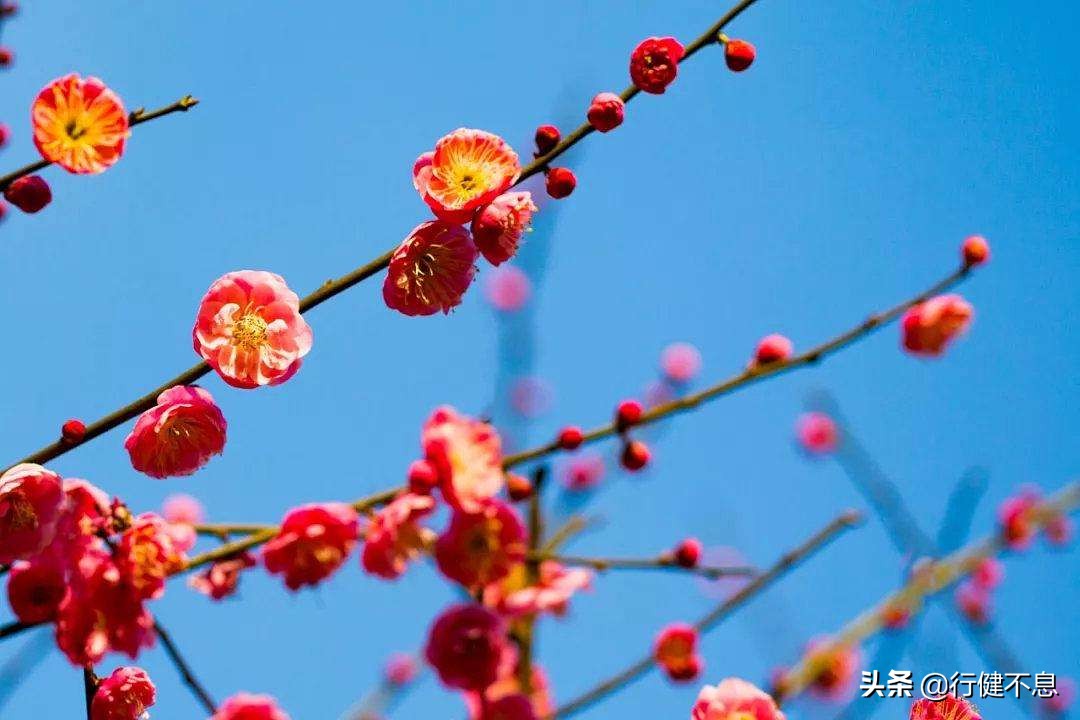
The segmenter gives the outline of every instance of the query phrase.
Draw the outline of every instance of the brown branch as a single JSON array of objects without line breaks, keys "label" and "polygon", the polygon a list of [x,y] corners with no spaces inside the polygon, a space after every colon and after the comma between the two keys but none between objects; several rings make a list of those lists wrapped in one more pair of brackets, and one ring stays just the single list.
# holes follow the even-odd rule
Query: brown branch
[{"label": "brown branch", "polygon": [[536,560],[553,560],[565,565],[583,566],[602,572],[609,570],[670,570],[696,574],[711,579],[732,576],[751,576],[757,573],[757,569],[751,566],[732,566],[710,567],[706,566],[686,567],[677,564],[672,558],[665,556],[650,558],[615,558],[570,556],[541,552],[533,552],[529,557]]},{"label": "brown branch", "polygon": [[[177,112],[186,112],[200,102],[189,94],[176,102],[148,113],[142,107],[129,114],[129,125],[134,126]],[[0,177],[0,192],[7,189],[16,179],[35,173],[52,165],[51,161],[43,159],[29,164],[6,175]]]},{"label": "brown branch", "polygon": [[[821,652],[828,652],[833,649],[856,646],[882,629],[885,612],[891,607],[905,607],[915,613],[925,598],[946,589],[974,570],[982,559],[1000,553],[1006,547],[998,533],[968,545],[933,563],[932,569],[917,574],[897,591],[888,595],[856,617],[837,632],[828,643],[821,647]],[[1034,507],[1030,514],[1032,526],[1040,530],[1049,519],[1061,513],[1071,512],[1080,506],[1080,483],[1073,483]],[[778,702],[792,698],[807,688],[816,678],[817,670],[803,659],[786,673],[776,689],[775,696]]]},{"label": "brown branch", "polygon": [[217,711],[216,704],[208,692],[195,676],[190,666],[184,658],[175,644],[171,636],[159,622],[155,619],[154,626],[155,631],[171,661],[177,669],[185,683],[210,715],[214,715]]},{"label": "brown branch", "polygon": [[0,626],[0,640],[15,636],[25,631],[44,624],[45,623],[24,623],[16,621]]},{"label": "brown branch", "polygon": [[[761,365],[751,365],[735,375],[703,390],[659,405],[645,412],[637,425],[649,425],[662,419],[689,411],[703,404],[769,377],[773,377],[816,362],[848,346],[898,317],[910,307],[944,291],[966,278],[970,271],[969,267],[964,265],[916,296],[882,312],[870,316],[862,322],[837,336],[787,360]],[[509,468],[556,453],[562,449],[557,440],[504,458],[504,467]],[[619,430],[614,422],[593,429],[585,433],[583,444],[591,443],[617,434]]]},{"label": "brown branch", "polygon": [[[156,397],[171,386],[190,384],[209,373],[211,368],[205,362],[195,365],[134,401],[87,425],[85,434],[79,443],[56,441],[23,458],[20,462],[45,463],[112,430],[155,405]],[[366,264],[335,280],[329,280],[321,287],[301,300],[300,309],[302,313],[313,308],[387,268],[395,247]],[[586,122],[567,136],[546,155],[536,159],[523,169],[514,187],[544,169],[553,160],[581,141],[594,130]],[[757,0],[742,0],[704,33],[686,47],[683,62],[703,47],[715,41],[719,31]],[[46,166],[47,162],[43,165],[29,166],[0,180],[0,191],[6,186],[2,184]],[[622,92],[623,99],[628,101],[638,94],[638,88],[631,86]],[[155,111],[136,118],[134,122],[142,122],[165,113]]]},{"label": "brown branch", "polygon": [[92,665],[86,665],[83,669],[83,676],[86,714],[87,720],[91,720],[92,716],[92,706],[99,682],[99,680],[95,674]]},{"label": "brown branch", "polygon": [[[716,626],[747,601],[830,542],[841,532],[858,524],[861,520],[860,514],[852,509],[840,515],[797,547],[781,556],[775,564],[754,579],[695,623],[699,632],[705,633]],[[653,656],[651,652],[616,674],[602,681],[586,692],[558,708],[543,720],[553,720],[570,716],[579,712],[626,686],[646,673],[655,666]]]}]

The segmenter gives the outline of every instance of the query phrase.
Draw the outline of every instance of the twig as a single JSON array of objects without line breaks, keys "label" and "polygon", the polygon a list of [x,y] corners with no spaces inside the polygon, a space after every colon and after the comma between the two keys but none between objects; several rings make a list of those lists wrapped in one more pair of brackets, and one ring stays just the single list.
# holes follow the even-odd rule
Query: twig
[{"label": "twig", "polygon": [[87,720],[91,720],[93,700],[97,690],[99,680],[95,674],[92,665],[86,665],[83,669],[84,690],[86,713]]},{"label": "twig", "polygon": [[210,715],[214,715],[217,711],[216,704],[208,692],[195,676],[190,666],[184,658],[175,644],[171,636],[160,623],[161,622],[155,619],[154,626],[155,631],[171,661],[177,669],[185,683]]},{"label": "twig", "polygon": [[[951,287],[965,278],[971,269],[964,265],[916,296],[882,312],[872,315],[859,324],[835,337],[787,360],[761,365],[752,365],[730,378],[703,390],[659,405],[645,412],[637,425],[649,425],[667,417],[683,413],[709,401],[766,378],[776,376],[806,365],[813,364],[851,344],[898,317],[911,307]],[[504,458],[504,466],[508,468],[561,451],[559,443],[555,441]],[[613,421],[584,433],[584,444],[591,443],[616,434],[619,430]]]},{"label": "twig", "polygon": [[[821,647],[822,652],[857,645],[882,629],[882,616],[889,607],[917,608],[923,599],[951,586],[962,577],[974,570],[982,559],[1000,553],[1006,547],[999,535],[995,534],[970,544],[934,563],[932,570],[918,574],[898,590],[888,595],[844,626],[829,642]],[[1034,507],[1030,515],[1032,526],[1040,530],[1050,518],[1058,514],[1070,512],[1080,506],[1080,483],[1073,483]],[[800,693],[814,681],[817,670],[803,659],[784,675],[783,681],[779,683],[775,693],[777,701],[788,699]]]},{"label": "twig", "polygon": [[[716,626],[747,601],[834,539],[840,532],[856,525],[862,520],[858,511],[848,510],[840,515],[797,547],[781,556],[777,562],[699,620],[694,626],[702,633],[707,632]],[[641,659],[555,710],[545,720],[568,717],[581,711],[607,696],[621,689],[653,668],[655,663],[650,652]]]},{"label": "twig", "polygon": [[[200,102],[189,94],[179,100],[167,106],[148,112],[140,108],[129,114],[129,125],[134,126],[177,112],[186,112]],[[10,173],[0,178],[0,193],[16,180],[39,171],[52,165],[51,161],[43,159],[29,164]]]},{"label": "twig", "polygon": [[556,529],[540,549],[544,553],[555,553],[563,545],[580,533],[600,522],[598,517],[589,518],[578,515],[573,515],[563,525]]},{"label": "twig", "polygon": [[19,634],[34,627],[35,627],[44,623],[24,623],[16,621],[0,626],[0,639],[5,639]]},{"label": "twig", "polygon": [[[139,398],[104,417],[87,425],[83,439],[77,443],[55,441],[18,461],[43,464],[119,426],[155,405],[157,395],[173,386],[191,384],[211,371],[207,363],[199,363]],[[321,287],[301,300],[300,309],[302,313],[307,311],[387,268],[396,246],[341,278],[329,280]],[[586,123],[568,135],[548,154],[537,159],[523,169],[515,186],[544,169],[552,161],[590,134],[594,130]],[[742,0],[724,15],[719,21],[686,47],[683,62],[703,47],[716,41],[716,34],[757,0]],[[632,86],[623,91],[622,96],[626,102],[638,94],[638,89]],[[25,174],[41,168],[32,166],[16,172]],[[14,174],[4,179],[9,182],[20,174]]]},{"label": "twig", "polygon": [[614,558],[570,556],[538,552],[529,554],[531,559],[540,560],[553,560],[565,565],[572,565],[589,567],[599,572],[624,569],[631,570],[670,570],[696,574],[711,579],[730,576],[750,576],[757,573],[757,569],[751,566],[693,567],[685,567],[677,564],[670,557],[662,556],[651,558]]}]

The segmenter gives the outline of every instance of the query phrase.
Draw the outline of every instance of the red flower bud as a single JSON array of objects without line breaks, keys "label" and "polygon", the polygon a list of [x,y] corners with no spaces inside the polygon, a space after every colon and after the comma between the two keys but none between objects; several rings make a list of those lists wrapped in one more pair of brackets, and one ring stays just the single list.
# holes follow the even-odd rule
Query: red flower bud
[{"label": "red flower bud", "polygon": [[738,39],[732,39],[727,42],[725,46],[725,60],[729,69],[735,72],[740,72],[745,70],[750,67],[755,58],[755,48],[751,43]]},{"label": "red flower bud", "polygon": [[14,62],[14,53],[8,48],[4,47],[0,47],[0,67],[8,67]]},{"label": "red flower bud", "polygon": [[11,133],[9,127],[5,124],[0,123],[0,147],[4,146],[9,142]]},{"label": "red flower bud", "polygon": [[557,440],[558,446],[564,450],[572,450],[577,448],[582,444],[584,437],[583,431],[578,426],[567,426],[560,431]]},{"label": "red flower bud", "polygon": [[635,472],[644,468],[649,462],[651,458],[651,453],[648,447],[644,442],[638,440],[634,440],[625,444],[621,456],[620,461],[623,467],[628,471]]},{"label": "red flower bud", "polygon": [[640,422],[643,414],[643,408],[640,402],[631,399],[620,402],[616,409],[615,424],[620,431],[625,429]]},{"label": "red flower bud", "polygon": [[546,182],[546,190],[551,197],[557,199],[561,199],[570,195],[574,190],[576,186],[576,178],[574,174],[570,169],[562,167],[557,167],[551,169],[547,175]]},{"label": "red flower bud", "polygon": [[17,14],[19,8],[16,3],[5,3],[0,6],[0,16],[5,17],[9,17]]},{"label": "red flower bud", "polygon": [[526,477],[515,473],[508,473],[506,480],[508,495],[512,501],[517,502],[528,499],[533,495],[534,489],[533,483]]},{"label": "red flower bud", "polygon": [[990,259],[990,250],[987,240],[981,236],[974,235],[967,238],[964,242],[962,248],[963,259],[966,266],[972,267],[984,264]]},{"label": "red flower bud", "polygon": [[15,206],[27,213],[37,213],[52,201],[52,194],[49,186],[44,179],[36,175],[31,175],[16,179],[4,192],[4,197]]},{"label": "red flower bud", "polygon": [[634,84],[644,92],[661,95],[669,84],[675,80],[679,62],[685,54],[684,48],[674,37],[650,37],[640,43],[632,53],[630,63],[630,74]]},{"label": "red flower bud", "polygon": [[80,442],[84,439],[86,430],[85,424],[81,420],[75,419],[70,419],[63,424],[61,433],[62,441],[68,444],[76,444]]},{"label": "red flower bud", "polygon": [[696,568],[699,562],[702,552],[702,545],[700,541],[695,538],[686,538],[677,545],[673,553],[673,558],[676,564],[684,568]]},{"label": "red flower bud", "polygon": [[426,460],[416,460],[410,464],[408,471],[408,485],[411,492],[418,494],[429,494],[439,483],[439,479],[437,471],[433,464]]},{"label": "red flower bud", "polygon": [[606,92],[595,95],[587,112],[587,118],[591,126],[600,132],[607,132],[622,124],[625,112],[625,104],[621,97],[613,93]]},{"label": "red flower bud", "polygon": [[771,334],[762,339],[755,350],[754,363],[758,365],[762,365],[779,361],[787,360],[792,354],[792,345],[791,341],[782,335],[776,334]]},{"label": "red flower bud", "polygon": [[561,139],[561,134],[558,128],[553,125],[541,125],[536,129],[535,136],[535,140],[538,156],[546,155],[554,149]]}]

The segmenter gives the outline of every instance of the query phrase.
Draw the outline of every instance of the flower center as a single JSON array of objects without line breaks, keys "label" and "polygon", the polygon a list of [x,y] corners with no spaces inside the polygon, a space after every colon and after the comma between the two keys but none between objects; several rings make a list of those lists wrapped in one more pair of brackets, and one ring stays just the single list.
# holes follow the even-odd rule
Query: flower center
[{"label": "flower center", "polygon": [[254,349],[264,344],[266,340],[268,324],[262,317],[254,313],[246,313],[235,323],[232,333],[232,344],[249,349]]},{"label": "flower center", "polygon": [[12,492],[7,501],[8,507],[8,511],[7,515],[9,524],[13,530],[23,530],[36,528],[38,521],[33,505],[19,492]]},{"label": "flower center", "polygon": [[76,119],[72,118],[67,123],[65,127],[65,132],[72,141],[77,140],[87,132],[87,128],[80,128]]}]

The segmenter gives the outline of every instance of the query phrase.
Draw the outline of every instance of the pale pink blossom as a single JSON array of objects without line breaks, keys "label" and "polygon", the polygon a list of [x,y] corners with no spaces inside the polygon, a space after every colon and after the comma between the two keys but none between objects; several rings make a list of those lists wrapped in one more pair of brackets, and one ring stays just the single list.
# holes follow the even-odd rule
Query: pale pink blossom
[{"label": "pale pink blossom", "polygon": [[502,312],[513,312],[522,309],[531,297],[532,285],[527,275],[521,270],[515,266],[505,266],[495,270],[489,274],[485,287],[485,297],[494,308]]},{"label": "pale pink blossom", "polygon": [[835,422],[829,416],[819,412],[811,412],[803,415],[797,420],[796,431],[797,438],[804,451],[813,454],[824,454],[833,452],[837,447],[839,439],[839,432]]},{"label": "pale pink blossom", "polygon": [[494,496],[503,488],[505,481],[502,466],[501,440],[495,429],[489,424],[460,414],[450,406],[441,406],[434,411],[422,429],[421,442],[426,458],[436,468],[444,498],[451,505],[466,512],[478,512],[485,500]]},{"label": "pale pink blossom", "polygon": [[433,512],[435,508],[435,500],[429,495],[406,493],[399,496],[376,513],[369,524],[361,557],[362,567],[368,572],[386,579],[395,579],[404,573],[409,562],[418,557],[425,547],[429,546],[434,540],[434,533],[420,525],[419,521]]},{"label": "pale pink blossom", "polygon": [[780,710],[772,697],[751,683],[738,678],[726,678],[716,686],[705,686],[700,692],[691,713],[691,720],[785,720],[785,716]]},{"label": "pale pink blossom", "polygon": [[241,388],[252,388],[283,383],[295,374],[312,346],[312,331],[300,313],[298,296],[286,284],[281,276],[265,271],[241,270],[224,275],[213,283],[201,302],[193,331],[194,350],[229,384]]},{"label": "pale pink blossom", "polygon": [[[570,598],[577,592],[591,587],[593,576],[592,570],[577,567],[569,568],[555,561],[548,560],[540,564],[538,580],[536,584],[509,593],[496,601],[495,607],[503,615],[514,617],[537,614],[546,612],[559,616],[565,615]],[[485,602],[489,602],[486,595]]]},{"label": "pale pink blossom", "polygon": [[661,354],[661,368],[667,378],[673,382],[682,383],[689,382],[700,372],[702,361],[700,353],[696,347],[688,343],[680,342],[668,345]]}]

